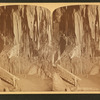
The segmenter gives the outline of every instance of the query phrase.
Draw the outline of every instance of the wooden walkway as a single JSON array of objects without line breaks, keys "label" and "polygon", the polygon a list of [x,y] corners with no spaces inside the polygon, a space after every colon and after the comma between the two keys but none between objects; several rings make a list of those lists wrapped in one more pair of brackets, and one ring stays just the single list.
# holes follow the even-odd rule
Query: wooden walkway
[{"label": "wooden walkway", "polygon": [[5,81],[9,83],[15,87],[16,87],[16,80],[19,80],[19,78],[9,72],[1,67],[0,68],[0,78]]}]

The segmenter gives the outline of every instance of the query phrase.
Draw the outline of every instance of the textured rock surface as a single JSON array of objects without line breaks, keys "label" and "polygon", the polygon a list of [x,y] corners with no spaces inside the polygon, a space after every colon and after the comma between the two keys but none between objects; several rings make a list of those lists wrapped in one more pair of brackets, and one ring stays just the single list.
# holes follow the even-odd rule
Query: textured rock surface
[{"label": "textured rock surface", "polygon": [[[72,61],[71,62],[64,65],[64,61],[65,63],[69,60],[67,60],[68,57],[62,57],[60,64],[62,64],[66,69],[67,64],[70,66],[73,71],[75,69],[73,68],[80,70],[78,73],[88,73],[92,66],[91,66],[94,62],[95,60],[93,59],[99,59],[100,53],[100,34],[99,36],[100,30],[100,17],[99,19],[100,14],[99,9],[100,11],[100,6],[98,5],[82,5],[78,6],[72,6],[62,7],[55,10],[53,14],[53,31],[54,39],[52,39],[59,43],[54,45],[58,45],[59,49],[60,48],[62,49],[60,51],[62,55],[66,49],[66,51],[65,55],[69,54],[70,57]],[[66,43],[65,44],[60,42],[62,35],[66,37],[63,37],[63,42],[65,39]],[[73,61],[74,58],[78,58],[77,59],[76,65]],[[86,62],[84,58],[88,59],[87,60]],[[58,44],[60,43],[60,46]],[[84,64],[82,63],[85,62]],[[76,66],[77,68],[74,67]],[[69,53],[68,51],[69,49]],[[76,73],[77,71],[76,69]],[[65,60],[66,59],[66,62]],[[78,67],[79,65],[79,68]],[[85,69],[85,72],[84,71]]]},{"label": "textured rock surface", "polygon": [[[92,66],[92,64],[97,60],[99,64],[100,48],[100,34],[99,36],[100,28],[100,14],[99,9],[100,11],[100,6],[96,5],[88,5],[72,6],[64,7],[56,9],[53,13],[53,20],[49,10],[45,8],[36,6],[21,5],[17,6],[6,6],[5,7],[1,6],[0,9],[0,61],[1,67],[2,67],[8,70],[13,73],[28,73],[30,67],[34,65],[34,63],[38,63],[38,74],[42,76],[43,77],[47,76],[46,75],[51,77],[52,70],[52,63],[54,64],[55,62],[60,64],[65,68],[66,68],[70,71],[77,74],[87,74],[90,70]],[[57,62],[55,60],[59,59]]]},{"label": "textured rock surface", "polygon": [[[21,5],[17,6],[17,5],[15,6],[10,6],[0,7],[0,44],[0,48],[1,56],[0,54],[1,62],[0,60],[1,67],[5,68],[6,69],[15,74],[16,73],[28,73],[29,68],[35,64],[32,62],[38,63],[37,59],[38,60],[41,62],[42,59],[46,59],[50,61],[48,61],[50,64],[51,58],[50,59],[51,55],[50,56],[51,48],[51,42],[52,38],[51,29],[51,14],[49,10],[45,8],[36,6]],[[2,55],[5,56],[3,59]],[[41,63],[39,66],[40,66],[41,69]],[[4,61],[5,59],[5,63]],[[35,69],[34,67],[33,69]]]},{"label": "textured rock surface", "polygon": [[[72,42],[72,40],[74,40],[76,45],[79,46],[78,51],[79,49],[79,53],[81,53],[81,55],[86,53],[87,54],[90,56],[94,57],[95,56],[99,56],[97,52],[99,52],[99,44],[100,46],[99,42],[100,38],[99,40],[99,33],[100,21],[99,23],[100,19],[99,16],[100,16],[99,12],[100,6],[95,5],[91,6],[92,5],[86,6],[87,5],[83,5],[81,6],[70,6],[66,8],[66,7],[59,8],[56,10],[54,12],[53,21],[57,24],[54,24],[54,27],[55,27],[59,26],[58,27],[58,29],[56,28],[56,29],[54,28],[54,32],[54,33],[58,35],[64,34],[65,34],[67,38],[70,38],[70,41],[68,42]],[[59,21],[60,19],[59,23],[57,20],[59,20],[56,17],[58,14],[58,12],[62,13],[59,15],[61,15]],[[58,33],[59,34],[55,33],[55,31],[57,31],[58,30]]]},{"label": "textured rock surface", "polygon": [[91,69],[90,74],[91,75],[95,75],[99,74],[100,70],[100,67],[96,65],[96,66]]}]

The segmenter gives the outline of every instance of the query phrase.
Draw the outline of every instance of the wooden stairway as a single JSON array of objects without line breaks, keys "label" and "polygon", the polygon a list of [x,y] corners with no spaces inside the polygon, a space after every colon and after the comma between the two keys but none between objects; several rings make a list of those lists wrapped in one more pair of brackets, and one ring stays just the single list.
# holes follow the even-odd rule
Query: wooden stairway
[{"label": "wooden stairway", "polygon": [[78,81],[82,80],[77,76],[70,72],[66,69],[61,66],[62,65],[57,64],[57,67],[54,68],[56,68],[56,72],[59,74],[61,78],[75,86],[79,85],[78,84]]},{"label": "wooden stairway", "polygon": [[1,67],[0,68],[0,78],[5,81],[9,83],[15,87],[16,87],[16,80],[19,80],[19,78],[9,72]]}]

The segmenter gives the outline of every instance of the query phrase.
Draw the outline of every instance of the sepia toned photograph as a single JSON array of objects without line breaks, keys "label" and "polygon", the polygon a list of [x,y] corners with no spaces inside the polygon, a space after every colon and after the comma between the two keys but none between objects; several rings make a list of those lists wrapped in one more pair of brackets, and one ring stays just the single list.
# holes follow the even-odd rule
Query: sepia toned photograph
[{"label": "sepia toned photograph", "polygon": [[[69,93],[80,92],[100,92],[100,5],[88,5],[68,5],[64,6],[51,10],[45,7],[33,5],[0,5],[0,93],[13,92],[20,92],[18,93],[25,92],[59,92]],[[51,7],[52,9],[52,4]]]}]

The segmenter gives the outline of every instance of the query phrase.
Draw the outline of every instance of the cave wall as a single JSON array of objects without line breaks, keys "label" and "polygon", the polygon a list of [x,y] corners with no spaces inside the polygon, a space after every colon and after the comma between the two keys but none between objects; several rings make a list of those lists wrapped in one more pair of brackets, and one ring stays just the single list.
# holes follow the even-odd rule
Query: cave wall
[{"label": "cave wall", "polygon": [[[75,74],[88,74],[91,70],[91,69],[97,65],[98,66],[100,66],[99,60],[100,58],[100,17],[99,19],[100,14],[99,9],[100,11],[100,6],[98,5],[77,5],[73,6],[69,6],[63,7],[56,9],[53,13],[53,40],[54,40],[59,43],[54,45],[57,45],[59,50],[60,50],[60,60],[58,61],[61,66],[67,69],[71,72]],[[65,43],[61,42],[61,40],[65,41]],[[57,48],[56,51],[58,52]]]},{"label": "cave wall", "polygon": [[[50,76],[52,72],[52,64],[54,63],[61,57],[60,62],[58,61],[59,64],[66,68],[73,73],[80,73],[84,72],[85,73],[89,72],[92,66],[93,65],[91,65],[93,61],[89,59],[95,59],[92,57],[99,57],[100,55],[100,40],[99,36],[100,28],[100,11],[99,13],[100,6],[95,5],[91,6],[92,5],[69,6],[63,7],[56,9],[53,13],[52,20],[51,18],[51,14],[49,10],[45,8],[36,6],[21,5],[17,6],[18,5],[14,6],[1,6],[0,9],[0,39],[1,43],[0,52],[1,52],[0,57],[0,61],[10,72],[15,73],[22,73],[26,72],[27,73],[30,68],[38,65],[37,70],[43,70],[38,72],[41,77],[41,73],[50,74],[47,76]],[[7,54],[7,55],[6,59],[2,59],[2,55],[5,55],[3,54]],[[9,68],[8,68],[7,64],[8,62],[9,64]],[[68,55],[64,57],[61,56],[64,55]],[[7,62],[4,63],[7,59]]]},{"label": "cave wall", "polygon": [[0,36],[3,38],[5,45],[9,45],[12,44],[17,47],[17,49],[18,55],[22,53],[27,56],[34,56],[38,50],[42,48],[44,43],[47,42],[49,46],[50,44],[51,46],[51,18],[50,11],[47,9],[41,7],[35,6],[21,5],[17,6],[18,5],[14,6],[1,6],[0,9]]},{"label": "cave wall", "polygon": [[[51,29],[52,31],[51,24],[51,14],[49,10],[45,8],[39,6],[17,5],[13,5],[11,6],[0,6],[0,65],[5,69],[14,74],[19,73],[19,74],[28,73],[28,72],[32,67],[36,66],[36,67],[38,70],[37,74],[38,72],[42,77],[41,72],[42,74],[44,70],[41,69],[43,69],[42,64],[43,66],[43,61],[41,61],[47,59],[50,64],[51,60],[51,54],[50,52],[52,51],[51,46],[52,36]],[[44,69],[47,70],[47,66],[45,64]]]},{"label": "cave wall", "polygon": [[[99,35],[100,31],[100,17],[99,19],[100,14],[99,9],[100,11],[100,6],[96,5],[82,5],[78,6],[72,6],[62,7],[55,10],[53,14],[53,30],[54,28],[53,34],[59,35],[60,38],[61,34],[65,34],[66,37],[69,38],[69,43],[70,46],[75,43],[76,46],[78,46],[78,51],[80,56],[88,56],[95,57],[100,56],[100,45],[99,41],[100,41]],[[57,39],[57,36],[54,38]],[[57,40],[60,41],[60,39]],[[68,42],[66,43],[67,45],[68,43]],[[55,28],[56,27],[58,28]]]}]

